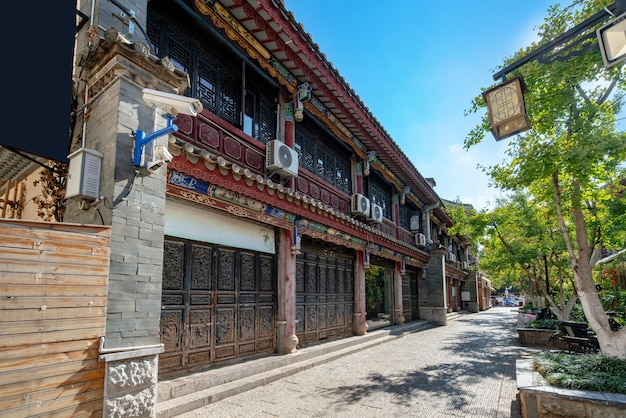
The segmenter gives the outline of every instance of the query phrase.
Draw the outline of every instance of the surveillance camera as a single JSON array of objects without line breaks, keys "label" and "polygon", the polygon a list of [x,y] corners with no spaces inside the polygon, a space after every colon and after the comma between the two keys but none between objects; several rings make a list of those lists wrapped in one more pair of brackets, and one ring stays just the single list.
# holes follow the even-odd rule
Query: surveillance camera
[{"label": "surveillance camera", "polygon": [[173,115],[180,113],[188,115],[195,116],[203,109],[202,103],[198,99],[159,91],[145,88],[147,89],[143,89],[143,99],[148,103],[161,108],[164,111]]},{"label": "surveillance camera", "polygon": [[166,163],[172,162],[173,156],[169,151],[165,145],[160,144],[155,146],[155,155],[156,159],[159,159]]}]

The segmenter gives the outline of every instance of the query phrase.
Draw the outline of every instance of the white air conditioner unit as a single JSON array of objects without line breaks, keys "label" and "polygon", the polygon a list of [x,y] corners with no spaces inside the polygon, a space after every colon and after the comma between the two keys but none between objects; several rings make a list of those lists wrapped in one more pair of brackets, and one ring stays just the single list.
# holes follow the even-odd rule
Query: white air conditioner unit
[{"label": "white air conditioner unit", "polygon": [[469,269],[469,263],[466,261],[462,261],[461,265],[462,267],[462,269],[467,270]]},{"label": "white air conditioner unit", "polygon": [[421,233],[417,233],[416,235],[415,233],[415,244],[418,246],[426,246],[427,244],[427,240],[425,235]]},{"label": "white air conditioner unit", "polygon": [[448,261],[455,262],[456,262],[456,255],[453,253],[449,252],[448,251],[447,256]]},{"label": "white air conditioner unit", "polygon": [[355,193],[357,194],[352,195],[351,206],[351,213],[361,215],[369,218],[370,214],[370,202],[368,198],[360,193]]},{"label": "white air conditioner unit", "polygon": [[266,144],[266,169],[271,172],[280,174],[281,176],[290,177],[297,177],[298,173],[298,156],[296,151],[288,146],[284,143],[278,140],[272,140]]},{"label": "white air conditioner unit", "polygon": [[383,212],[382,207],[376,204],[372,203],[371,205],[369,219],[370,220],[376,223],[382,223],[383,219]]}]

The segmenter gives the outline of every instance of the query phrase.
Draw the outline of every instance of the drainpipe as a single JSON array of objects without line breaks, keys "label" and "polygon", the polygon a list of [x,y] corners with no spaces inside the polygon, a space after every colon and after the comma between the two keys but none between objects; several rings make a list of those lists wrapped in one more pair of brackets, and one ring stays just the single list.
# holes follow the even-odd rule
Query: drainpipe
[{"label": "drainpipe", "polygon": [[423,211],[424,232],[427,238],[427,243],[432,243],[431,232],[431,228],[430,217],[429,215],[432,211],[440,206],[440,201],[438,201],[433,204],[424,206]]}]

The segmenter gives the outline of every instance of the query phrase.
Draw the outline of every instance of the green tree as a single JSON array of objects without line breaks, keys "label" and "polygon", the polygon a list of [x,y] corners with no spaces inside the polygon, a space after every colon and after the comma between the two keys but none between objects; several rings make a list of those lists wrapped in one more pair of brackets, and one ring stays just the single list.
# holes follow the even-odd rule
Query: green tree
[{"label": "green tree", "polygon": [[549,206],[535,201],[531,196],[517,192],[508,199],[501,199],[491,215],[492,220],[488,236],[492,242],[490,247],[496,250],[485,252],[485,262],[480,265],[486,269],[496,269],[505,262],[519,279],[521,288],[530,295],[543,297],[554,314],[560,319],[569,319],[572,308],[576,302],[577,296],[572,280],[572,274],[569,268],[569,258],[562,237],[559,233],[554,212]]},{"label": "green tree", "polygon": [[[508,140],[507,159],[500,164],[485,168],[494,183],[503,190],[523,192],[536,201],[554,207],[555,215],[569,259],[574,286],[589,324],[596,333],[603,353],[608,356],[626,359],[626,327],[616,332],[611,330],[593,279],[592,271],[610,234],[607,223],[603,222],[615,197],[608,186],[616,183],[621,175],[620,168],[626,158],[626,134],[618,132],[616,120],[622,109],[626,82],[621,63],[605,70],[594,33],[594,27],[576,37],[573,44],[559,46],[540,59],[526,63],[507,76],[523,76],[527,87],[525,101],[532,129]],[[540,41],[518,51],[511,57],[504,60],[503,68],[534,51],[538,46],[550,41],[607,6],[610,1],[582,0],[562,9],[558,4],[550,7],[547,16],[538,31]],[[488,117],[485,113],[481,123],[470,132],[465,140],[465,147],[469,148],[481,142],[490,128]],[[469,113],[483,111],[487,106],[480,94],[473,101]]]}]

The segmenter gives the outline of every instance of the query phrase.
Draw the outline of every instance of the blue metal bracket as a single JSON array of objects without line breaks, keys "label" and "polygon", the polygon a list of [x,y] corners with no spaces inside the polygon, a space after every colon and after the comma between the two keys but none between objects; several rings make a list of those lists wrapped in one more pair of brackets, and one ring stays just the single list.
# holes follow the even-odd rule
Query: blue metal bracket
[{"label": "blue metal bracket", "polygon": [[167,126],[147,136],[143,130],[133,130],[132,133],[135,137],[135,141],[134,152],[132,162],[133,165],[146,168],[146,163],[142,164],[141,162],[144,151],[144,146],[159,137],[165,135],[178,131],[178,127],[172,123],[177,118],[169,113],[162,116],[167,119]]}]

